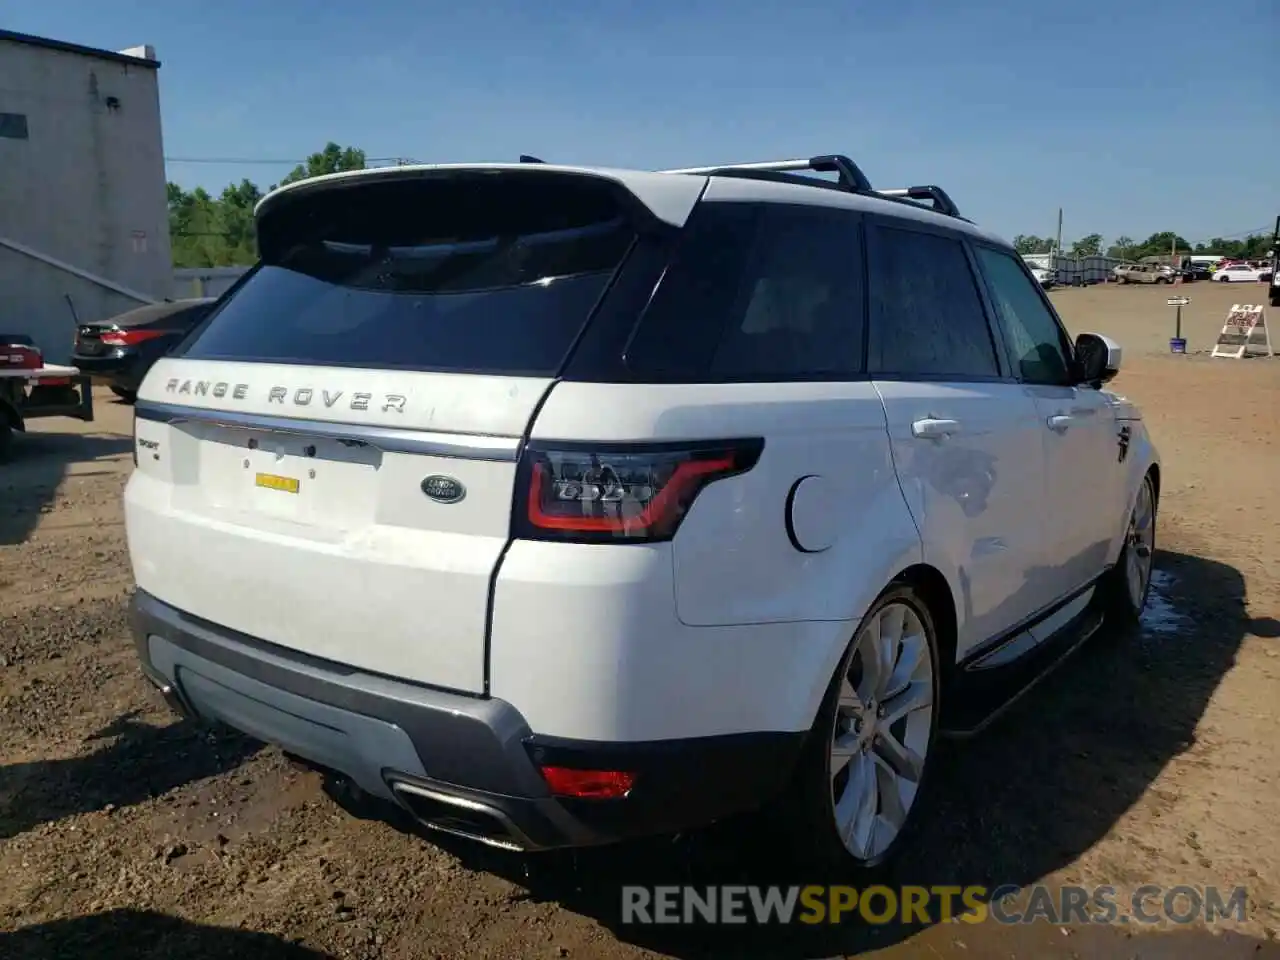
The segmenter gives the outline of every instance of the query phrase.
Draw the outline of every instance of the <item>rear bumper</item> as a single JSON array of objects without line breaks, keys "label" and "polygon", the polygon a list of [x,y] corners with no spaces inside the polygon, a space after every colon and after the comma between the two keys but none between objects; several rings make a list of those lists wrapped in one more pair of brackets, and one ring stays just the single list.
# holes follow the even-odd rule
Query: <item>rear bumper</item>
[{"label": "rear bumper", "polygon": [[[192,618],[139,590],[132,605],[135,639],[143,670],[175,709],[190,716],[219,721],[351,779],[368,793],[397,802],[434,826],[503,847],[530,850],[598,844],[695,827],[760,805],[778,792],[788,780],[805,737],[799,733],[754,733],[641,743],[602,743],[537,736],[514,706],[499,699],[466,696],[404,682],[312,658]],[[602,800],[554,797],[540,774],[538,764],[595,770],[621,770],[635,774],[635,785],[625,798]]]},{"label": "rear bumper", "polygon": [[137,390],[147,370],[147,365],[140,355],[130,352],[101,356],[87,356],[73,355],[71,362],[85,374],[122,389]]}]

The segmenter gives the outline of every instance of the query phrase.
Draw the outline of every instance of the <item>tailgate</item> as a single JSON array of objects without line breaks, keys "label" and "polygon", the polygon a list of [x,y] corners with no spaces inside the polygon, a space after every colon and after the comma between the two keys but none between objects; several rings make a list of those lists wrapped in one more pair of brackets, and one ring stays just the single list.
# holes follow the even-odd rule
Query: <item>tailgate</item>
[{"label": "tailgate", "polygon": [[273,213],[260,211],[259,237],[263,260],[176,352],[153,366],[139,392],[136,423],[138,466],[126,492],[126,531],[138,586],[166,604],[253,638],[350,666],[461,691],[483,693],[490,585],[509,538],[519,445],[541,400],[635,242],[634,197],[619,196],[618,183],[582,176],[521,174],[394,179],[318,192],[312,186]]},{"label": "tailgate", "polygon": [[[139,465],[128,491],[127,531],[138,587],[189,614],[258,638],[332,661],[454,689],[478,692],[483,689],[483,645],[490,578],[508,537],[518,437],[549,381],[401,373],[395,385],[407,408],[420,411],[415,428],[440,418],[481,431],[469,434],[265,414],[266,402],[246,402],[243,410],[218,410],[200,401],[227,383],[224,399],[242,386],[247,399],[281,388],[323,390],[331,397],[364,395],[350,386],[362,376],[334,370],[218,369],[232,365],[163,360],[136,408]],[[158,397],[183,397],[187,387],[202,394],[194,403],[176,404]],[[462,496],[442,496],[437,488],[453,483]],[[164,376],[177,366],[184,376]]]}]

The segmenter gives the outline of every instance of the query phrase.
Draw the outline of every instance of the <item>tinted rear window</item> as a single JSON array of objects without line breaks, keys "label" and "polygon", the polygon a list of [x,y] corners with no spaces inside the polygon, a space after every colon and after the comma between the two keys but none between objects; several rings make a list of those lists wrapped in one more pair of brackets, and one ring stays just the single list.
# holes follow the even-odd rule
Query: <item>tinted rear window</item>
[{"label": "tinted rear window", "polygon": [[636,236],[628,207],[607,182],[552,174],[455,174],[445,177],[358,184],[282,202],[277,210],[267,209],[258,230],[263,262],[182,351],[191,358],[540,376],[555,374]]}]

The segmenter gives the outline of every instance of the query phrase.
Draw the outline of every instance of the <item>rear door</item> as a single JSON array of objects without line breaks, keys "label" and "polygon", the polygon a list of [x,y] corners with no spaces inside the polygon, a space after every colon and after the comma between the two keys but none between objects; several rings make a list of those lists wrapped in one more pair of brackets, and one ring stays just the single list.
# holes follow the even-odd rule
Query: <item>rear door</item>
[{"label": "rear door", "polygon": [[877,218],[870,226],[868,244],[870,299],[868,366],[886,409],[895,467],[923,540],[925,561],[947,572],[959,588],[959,656],[1028,617],[1048,602],[1052,589],[1043,566],[1044,478],[1043,442],[1035,405],[1010,374],[998,351],[970,256],[959,234]]},{"label": "rear door", "polygon": [[[263,261],[175,353],[152,368],[137,404],[138,467],[126,493],[128,537],[139,588],[189,614],[267,642],[364,669],[471,693],[485,690],[486,620],[492,574],[508,541],[517,450],[534,410],[640,234],[674,228],[615,180],[527,167],[521,171],[474,170],[369,178],[301,192],[261,211],[259,235]],[[680,190],[691,207],[703,181],[668,177],[662,185],[662,216],[679,220]]]}]

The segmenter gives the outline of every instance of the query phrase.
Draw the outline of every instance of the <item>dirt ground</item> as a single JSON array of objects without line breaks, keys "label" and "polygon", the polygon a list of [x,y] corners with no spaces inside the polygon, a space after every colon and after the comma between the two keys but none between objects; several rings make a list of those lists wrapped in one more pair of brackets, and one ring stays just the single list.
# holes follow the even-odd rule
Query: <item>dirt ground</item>
[{"label": "dirt ground", "polygon": [[1216,361],[1206,357],[1229,303],[1259,300],[1261,287],[1188,285],[1184,329],[1194,356],[1167,355],[1173,319],[1166,288],[1093,288],[1053,293],[1071,328],[1110,333],[1129,348],[1115,388],[1140,402],[1165,459],[1156,598],[1141,635],[1098,638],[982,738],[943,750],[937,768],[939,804],[890,881],[937,883],[1247,886],[1248,920],[1171,928],[957,925],[740,932],[621,926],[618,885],[658,878],[698,883],[769,882],[767,859],[726,829],[580,856],[530,860],[418,836],[405,825],[378,820],[272,750],[225,731],[201,729],[169,716],[138,673],[125,623],[130,580],[119,499],[130,469],[130,409],[101,396],[97,423],[40,422],[0,474],[0,958],[341,957],[772,957],[1244,957],[1280,956],[1280,579],[1273,573],[1280,561],[1280,360]]}]

